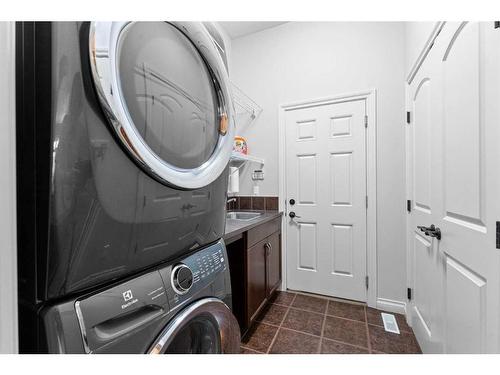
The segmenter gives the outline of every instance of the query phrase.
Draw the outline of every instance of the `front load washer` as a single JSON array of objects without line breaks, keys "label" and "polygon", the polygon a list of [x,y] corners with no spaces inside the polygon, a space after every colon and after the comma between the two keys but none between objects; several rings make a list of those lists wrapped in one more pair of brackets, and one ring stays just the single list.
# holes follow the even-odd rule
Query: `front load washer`
[{"label": "front load washer", "polygon": [[216,242],[223,236],[229,160],[234,136],[233,107],[229,91],[229,80],[221,48],[202,23],[176,22],[25,22],[16,24],[16,62],[17,152],[20,343],[20,352],[45,352],[46,334],[38,312],[67,297],[90,291],[131,276]]},{"label": "front load washer", "polygon": [[231,302],[231,290],[228,264],[225,246],[222,241],[196,252],[165,267],[156,269],[127,281],[92,294],[85,294],[59,303],[44,310],[41,315],[48,333],[47,338],[48,351],[52,353],[121,353],[182,354],[189,353],[198,354],[239,353],[240,343],[239,325],[230,310]]}]

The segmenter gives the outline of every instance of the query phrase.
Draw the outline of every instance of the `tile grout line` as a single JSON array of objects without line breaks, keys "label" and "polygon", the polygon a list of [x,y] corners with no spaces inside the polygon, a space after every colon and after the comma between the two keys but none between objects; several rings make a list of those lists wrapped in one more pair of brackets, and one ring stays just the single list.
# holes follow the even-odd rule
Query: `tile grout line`
[{"label": "tile grout line", "polygon": [[[373,354],[373,350],[371,350],[371,343],[369,349],[368,345],[369,341],[367,341],[367,346],[363,346],[359,345],[353,343],[340,340],[336,338],[328,338],[324,336],[324,331],[322,336],[313,334],[311,333],[290,328],[276,325],[276,324],[262,322],[261,324],[267,325],[297,333],[324,340],[332,341],[340,344],[357,348],[362,349],[367,351],[371,354]],[[332,316],[325,316],[325,323],[327,318]],[[378,328],[382,328],[381,327],[373,325]],[[356,321],[359,323],[363,323],[364,322]],[[255,349],[250,348],[250,349],[255,351]],[[261,352],[259,353],[266,354]],[[382,352],[386,354],[388,353]]]},{"label": "tile grout line", "polygon": [[[326,321],[327,318],[335,318],[362,324],[363,320],[359,320],[328,314],[329,305],[339,301],[331,299],[315,297],[321,299],[326,300],[325,308],[322,313],[315,311],[307,310],[293,305],[300,294],[301,295],[309,295],[304,293],[294,293],[293,297],[288,305],[282,304],[278,302],[271,302],[271,304],[285,309],[285,311],[279,324],[268,323],[261,321],[258,323],[277,328],[266,351],[262,351],[253,349],[244,345],[242,347],[259,354],[269,354],[274,344],[276,343],[279,333],[284,330],[317,338],[319,339],[319,345],[316,353],[321,353],[322,343],[326,340],[335,342],[352,347],[362,349],[373,355],[375,351],[371,344],[370,326],[379,329],[384,327],[375,323],[375,324],[370,323],[368,319],[368,306],[364,305],[363,306],[364,319],[366,334],[366,347],[332,338],[325,337]],[[322,316],[323,319],[321,327],[320,334],[316,335],[311,333],[290,328],[284,326],[284,323],[291,311],[292,310],[301,311],[309,314]],[[402,333],[413,335],[415,333],[401,329]],[[382,313],[384,311],[375,309]]]},{"label": "tile grout line", "polygon": [[363,302],[355,301],[336,297],[321,295],[313,293],[298,291],[290,291],[290,293],[294,293],[298,295],[308,296],[311,297],[315,298],[329,301],[334,302],[344,303],[349,305],[360,306],[364,307],[368,305],[367,304]]},{"label": "tile grout line", "polygon": [[368,352],[369,354],[373,354],[371,346],[371,342],[369,330],[367,314],[367,309],[365,306],[364,310],[365,316],[365,323],[367,338],[367,344]]},{"label": "tile grout line", "polygon": [[[385,330],[385,327],[382,325],[370,323],[368,323],[368,326],[376,327],[377,328],[381,328]],[[405,333],[409,334],[413,334],[414,336],[414,332],[409,332],[411,331],[405,330],[400,328],[398,324],[398,328],[401,330],[399,331]]]},{"label": "tile grout line", "polygon": [[[370,352],[368,347],[364,347],[360,345],[356,345],[356,344],[343,341],[337,339],[329,338],[324,337],[324,328],[326,325],[326,320],[328,317],[337,318],[359,323],[364,323],[358,320],[354,320],[346,318],[336,316],[327,314],[325,314],[324,321],[324,325],[322,328],[322,332],[320,338],[321,341],[326,340],[328,340],[336,342],[345,345],[355,347],[361,349],[368,350],[368,352]],[[328,312],[328,306],[330,302],[328,302],[326,312]],[[366,311],[365,313],[365,320],[366,318]]]},{"label": "tile grout line", "polygon": [[266,354],[263,352],[258,350],[242,345],[240,345],[240,348],[246,349],[252,351],[257,353],[255,354]]},{"label": "tile grout line", "polygon": [[346,320],[354,322],[362,323],[366,320],[366,316],[365,314],[365,319],[361,320],[352,319],[340,316],[328,314],[329,313],[321,313],[314,311],[304,309],[293,306],[289,305],[291,306],[281,305],[283,304],[272,303],[272,304],[293,309],[298,310],[305,312],[312,313],[320,315],[328,315],[326,316],[337,318]]},{"label": "tile grout line", "polygon": [[[305,331],[303,331],[283,326],[284,321],[291,310],[296,310],[310,314],[323,315],[324,319],[324,323],[326,326],[326,318],[331,317],[331,318],[344,320],[360,324],[366,323],[366,315],[364,310],[365,318],[363,321],[351,319],[333,315],[327,314],[326,313],[328,310],[329,300],[328,300],[323,313],[298,308],[292,305],[296,296],[301,294],[297,293],[292,301],[289,306],[280,304],[272,303],[275,305],[282,307],[286,307],[287,311],[285,312],[284,317],[279,325],[273,323],[262,321],[259,323],[283,329],[313,337],[318,338],[323,338],[343,344],[360,348],[364,349],[368,349],[367,346],[363,346],[348,342],[343,341],[336,339],[323,337],[321,333],[318,335]],[[322,329],[323,331],[323,324]]]},{"label": "tile grout line", "polygon": [[[321,338],[321,336],[310,333],[309,332],[301,331],[294,329],[282,326],[282,327],[279,326],[274,324],[263,322],[259,324],[262,324],[270,326],[277,328],[281,328],[281,329],[286,330],[297,333],[316,338]],[[338,343],[363,349],[367,350],[367,347],[348,342],[342,341],[341,340],[324,337],[323,337],[325,340],[334,341]],[[250,349],[255,350],[255,349],[250,348]]]},{"label": "tile grout line", "polygon": [[326,319],[327,315],[326,312],[328,311],[329,301],[327,301],[325,313],[323,317],[322,327],[321,327],[319,344],[318,347],[318,354],[321,354],[322,341],[323,341],[324,330],[326,323]]},{"label": "tile grout line", "polygon": [[[322,337],[318,335],[317,335],[304,331],[297,330],[295,329],[282,326],[271,323],[265,322],[259,322],[259,324],[261,324],[277,328],[282,328],[280,329],[286,330],[297,333],[316,338],[320,339]],[[329,338],[323,336],[323,339],[326,340],[333,341],[341,344],[358,348],[366,350],[368,350],[367,346],[363,346],[348,342],[337,339]],[[255,351],[257,349],[252,349],[251,347],[247,347],[250,349]],[[356,321],[354,321],[361,324],[364,322]],[[330,317],[332,316],[327,316],[326,315],[325,320],[326,322],[326,318]],[[265,354],[266,353],[258,351],[261,353]]]},{"label": "tile grout line", "polygon": [[298,294],[295,294],[283,317],[270,344],[266,352],[266,354],[269,354],[271,349],[274,344],[276,340],[283,323],[287,316],[290,310],[291,306],[295,300],[297,295]]},{"label": "tile grout line", "polygon": [[341,344],[345,346],[349,346],[368,351],[368,348],[362,346],[347,342],[338,340],[339,339],[332,339],[327,337],[323,337],[323,340],[332,341]]}]

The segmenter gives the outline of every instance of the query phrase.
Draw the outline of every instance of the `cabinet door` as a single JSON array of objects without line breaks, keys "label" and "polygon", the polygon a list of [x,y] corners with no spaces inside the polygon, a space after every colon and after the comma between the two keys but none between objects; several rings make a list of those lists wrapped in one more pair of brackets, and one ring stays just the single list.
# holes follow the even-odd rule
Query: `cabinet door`
[{"label": "cabinet door", "polygon": [[280,233],[276,232],[267,238],[265,246],[266,250],[267,288],[267,295],[269,296],[279,285],[281,281],[281,262]]},{"label": "cabinet door", "polygon": [[257,312],[266,300],[266,253],[264,245],[268,241],[264,240],[247,249],[247,318],[249,323],[254,319]]}]

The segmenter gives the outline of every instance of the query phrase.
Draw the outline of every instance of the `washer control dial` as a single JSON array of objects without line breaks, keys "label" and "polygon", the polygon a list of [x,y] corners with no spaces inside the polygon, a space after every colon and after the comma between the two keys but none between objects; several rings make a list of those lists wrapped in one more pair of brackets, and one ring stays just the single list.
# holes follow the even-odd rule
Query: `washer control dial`
[{"label": "washer control dial", "polygon": [[187,265],[183,264],[178,264],[173,268],[171,276],[171,280],[172,286],[175,292],[182,295],[187,293],[190,289],[193,283],[193,274],[191,270]]}]

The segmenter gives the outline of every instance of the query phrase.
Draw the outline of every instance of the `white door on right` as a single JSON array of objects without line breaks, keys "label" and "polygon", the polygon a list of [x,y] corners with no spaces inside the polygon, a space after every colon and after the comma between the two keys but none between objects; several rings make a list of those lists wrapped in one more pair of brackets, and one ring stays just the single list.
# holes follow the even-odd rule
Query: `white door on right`
[{"label": "white door on right", "polygon": [[[409,147],[410,185],[412,208],[409,221],[410,249],[409,255],[410,277],[414,293],[409,308],[409,317],[423,352],[466,353],[499,352],[500,250],[496,249],[496,220],[500,220],[500,110],[500,31],[494,29],[492,22],[482,23],[459,22],[445,24],[418,73],[409,88],[409,104],[413,118],[409,127]],[[431,224],[440,229],[441,240],[436,230],[430,229]],[[430,228],[421,230],[418,226]]]}]

